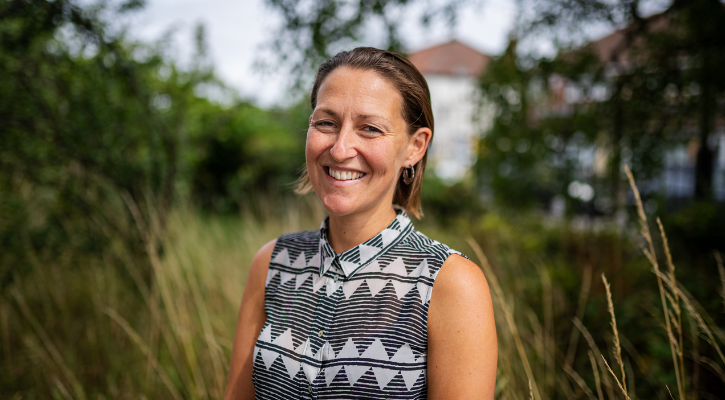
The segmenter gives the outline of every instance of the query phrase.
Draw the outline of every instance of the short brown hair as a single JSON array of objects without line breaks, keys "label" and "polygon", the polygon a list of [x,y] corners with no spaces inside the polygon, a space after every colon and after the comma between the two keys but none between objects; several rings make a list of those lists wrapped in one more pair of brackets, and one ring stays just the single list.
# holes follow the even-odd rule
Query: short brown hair
[{"label": "short brown hair", "polygon": [[[346,67],[354,69],[375,71],[388,80],[398,91],[401,95],[403,100],[402,115],[408,127],[408,133],[411,134],[424,127],[434,130],[434,122],[429,90],[426,80],[414,65],[405,57],[393,52],[381,50],[369,47],[359,47],[349,51],[344,51],[337,54],[322,64],[318,70],[310,97],[310,101],[312,109],[316,107],[319,88],[332,71],[340,67]],[[424,156],[415,166],[415,179],[409,186],[404,183],[401,176],[396,187],[393,202],[418,218],[422,217],[422,211],[420,201],[420,194],[428,153],[427,148]],[[305,168],[303,168],[295,191],[299,194],[309,193],[313,189]]]}]

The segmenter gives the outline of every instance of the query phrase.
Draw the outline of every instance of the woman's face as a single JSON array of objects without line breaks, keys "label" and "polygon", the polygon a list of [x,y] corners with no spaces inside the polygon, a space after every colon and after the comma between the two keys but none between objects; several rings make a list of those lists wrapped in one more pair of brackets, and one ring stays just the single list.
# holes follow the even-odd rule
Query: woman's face
[{"label": "woman's face", "polygon": [[340,67],[329,74],[318,90],[317,104],[311,116],[306,145],[307,171],[315,192],[331,215],[342,216],[373,209],[382,205],[391,204],[396,184],[403,167],[416,164],[424,155],[431,133],[430,129],[422,128],[410,136],[402,115],[402,96],[388,81],[376,72]]}]

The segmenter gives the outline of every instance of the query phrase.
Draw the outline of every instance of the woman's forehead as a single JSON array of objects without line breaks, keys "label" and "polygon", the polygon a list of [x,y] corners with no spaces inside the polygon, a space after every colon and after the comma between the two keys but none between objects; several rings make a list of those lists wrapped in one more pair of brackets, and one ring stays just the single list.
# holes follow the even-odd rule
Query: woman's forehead
[{"label": "woman's forehead", "polygon": [[342,67],[332,72],[323,82],[318,91],[316,110],[324,110],[327,114],[331,111],[338,113],[347,113],[351,112],[359,116],[373,116],[383,114],[390,116],[394,114],[400,115],[402,97],[396,88],[384,77],[375,71],[354,69]]}]

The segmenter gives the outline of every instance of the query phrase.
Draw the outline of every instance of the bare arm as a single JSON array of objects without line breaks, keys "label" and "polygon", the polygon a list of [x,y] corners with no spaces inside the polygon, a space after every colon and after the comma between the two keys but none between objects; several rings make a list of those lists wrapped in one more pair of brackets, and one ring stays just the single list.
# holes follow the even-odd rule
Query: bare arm
[{"label": "bare arm", "polygon": [[244,291],[238,318],[225,397],[226,400],[237,399],[254,399],[254,389],[252,381],[253,351],[257,338],[266,320],[266,313],[264,307],[264,295],[266,279],[270,258],[277,240],[273,240],[262,247],[255,256],[252,262]]},{"label": "bare arm", "polygon": [[431,299],[428,318],[428,356],[427,361],[428,399],[493,399],[494,395],[498,352],[496,331],[491,298],[487,282],[481,270],[472,262],[458,255],[452,255],[444,263],[434,284]]}]

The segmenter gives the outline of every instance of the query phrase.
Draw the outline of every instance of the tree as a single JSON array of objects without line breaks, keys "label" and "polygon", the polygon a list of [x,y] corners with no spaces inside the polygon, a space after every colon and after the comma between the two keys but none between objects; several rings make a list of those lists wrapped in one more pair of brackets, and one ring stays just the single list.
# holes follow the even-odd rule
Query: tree
[{"label": "tree", "polygon": [[[623,205],[626,193],[622,183],[620,166],[626,162],[642,180],[651,180],[660,174],[666,151],[675,145],[696,138],[699,142],[696,170],[696,198],[704,199],[712,196],[713,149],[709,144],[716,120],[723,115],[723,105],[717,101],[724,95],[725,73],[712,69],[712,61],[722,62],[725,55],[725,43],[714,27],[724,24],[725,8],[717,1],[672,2],[661,14],[643,17],[639,2],[558,1],[531,2],[531,19],[524,18],[518,31],[523,39],[546,37],[564,46],[553,59],[539,58],[509,50],[487,70],[481,84],[483,95],[496,103],[500,111],[490,135],[484,138],[479,170],[505,198],[503,204],[516,204],[523,192],[507,197],[506,192],[530,182],[522,177],[537,177],[548,170],[555,179],[534,179],[540,192],[555,195],[567,195],[568,183],[574,179],[576,153],[598,150],[599,161],[606,160],[606,170],[586,177],[596,187],[598,207],[587,206],[592,212],[609,212],[611,203]],[[505,146],[494,146],[497,140],[516,140],[524,129],[533,149],[538,145],[554,150],[553,154],[524,162],[521,156],[512,157]],[[572,41],[571,37],[581,38],[588,27],[602,23],[622,28],[600,42]],[[499,82],[506,83],[506,89],[519,85],[515,104],[511,104],[511,96],[501,96]],[[504,171],[514,171],[508,178],[501,178],[499,170],[490,165],[498,162],[504,163]],[[525,109],[514,114],[509,112],[512,106]]]},{"label": "tree", "polygon": [[[407,16],[414,4],[421,4],[418,0],[365,0],[354,2],[342,0],[324,0],[311,2],[302,0],[266,0],[267,5],[282,18],[282,23],[272,42],[271,50],[275,61],[287,66],[292,70],[294,83],[298,88],[302,85],[305,78],[325,60],[340,51],[348,49],[366,39],[366,30],[371,26],[382,26],[383,35],[380,47],[388,50],[404,53],[406,49],[400,33],[401,18]],[[465,0],[445,0],[435,5],[428,3],[420,16],[420,23],[426,26],[440,19],[454,26],[457,16],[457,12]]]},{"label": "tree", "polygon": [[114,33],[107,27],[107,18],[136,9],[143,4],[139,1],[109,2],[97,7],[82,7],[72,0],[42,1],[9,0],[0,2],[0,120],[0,205],[2,222],[0,226],[0,287],[4,287],[27,263],[25,259],[31,251],[53,257],[61,253],[100,254],[107,249],[109,237],[120,238],[131,250],[142,251],[143,223],[149,231],[153,222],[162,231],[167,212],[173,203],[180,174],[188,173],[184,160],[187,152],[183,146],[194,117],[193,109],[210,102],[194,93],[201,84],[213,85],[216,81],[209,69],[200,68],[182,72],[164,56],[158,46],[128,42],[122,31]]}]

